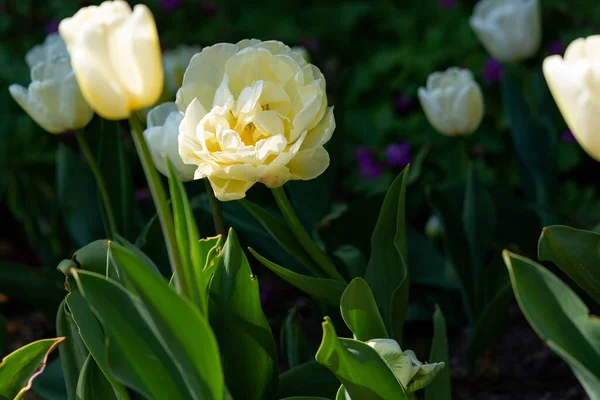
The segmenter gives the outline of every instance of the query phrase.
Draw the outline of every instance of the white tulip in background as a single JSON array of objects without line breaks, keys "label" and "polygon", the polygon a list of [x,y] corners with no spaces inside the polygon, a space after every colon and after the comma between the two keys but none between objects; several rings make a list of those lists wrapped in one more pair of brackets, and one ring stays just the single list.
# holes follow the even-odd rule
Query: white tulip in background
[{"label": "white tulip in background", "polygon": [[533,57],[537,52],[540,46],[542,34],[541,11],[539,0],[481,0],[475,6],[473,15],[470,19],[470,24],[478,38],[489,53],[496,59],[503,63],[524,60]]},{"label": "white tulip in background", "polygon": [[68,58],[63,57],[48,63],[39,62],[31,69],[31,82],[27,88],[13,83],[9,88],[10,93],[17,103],[43,128],[47,131],[55,134],[82,128],[88,124],[93,116],[93,112],[82,96]]},{"label": "white tulip in background", "polygon": [[133,11],[125,0],[104,1],[100,6],[91,6],[80,9],[73,17],[64,19],[60,24],[59,31],[66,44],[72,59],[72,65],[84,97],[96,112],[105,119],[115,120],[128,118],[132,112],[151,106],[161,97],[164,79],[159,40],[154,18],[146,5],[136,5]]},{"label": "white tulip in background", "polygon": [[174,97],[176,93],[182,85],[184,73],[189,64],[192,57],[196,54],[201,52],[202,48],[198,46],[181,45],[174,49],[163,52],[163,65],[165,77],[165,83],[168,93]]},{"label": "white tulip in background", "polygon": [[580,38],[571,43],[568,47],[563,58],[557,55],[546,58],[543,64],[544,75],[555,100],[571,131],[579,143],[593,158],[600,161],[600,35],[595,35],[584,39]]},{"label": "white tulip in background", "polygon": [[163,175],[168,176],[168,171],[163,156],[164,153],[168,157],[179,176],[184,181],[193,180],[196,167],[192,165],[188,165],[184,164],[179,155],[179,145],[178,140],[179,128],[183,115],[178,110],[174,102],[162,104],[152,109],[147,116],[147,128],[144,132],[144,136],[156,167]]},{"label": "white tulip in background", "polygon": [[25,59],[29,67],[32,68],[38,64],[43,63],[51,63],[61,58],[69,58],[69,54],[66,47],[65,43],[58,33],[53,33],[47,36],[43,44],[37,45],[30,50],[26,55]]},{"label": "white tulip in background", "polygon": [[454,67],[444,72],[434,72],[428,78],[426,87],[419,88],[418,93],[419,99],[429,122],[440,133],[446,135],[461,135],[473,133],[479,126],[482,120],[484,111],[483,95],[479,86],[473,77],[471,71]]},{"label": "white tulip in background", "polygon": [[439,217],[436,215],[431,215],[427,221],[424,229],[427,236],[432,239],[440,236],[443,232],[443,227]]}]

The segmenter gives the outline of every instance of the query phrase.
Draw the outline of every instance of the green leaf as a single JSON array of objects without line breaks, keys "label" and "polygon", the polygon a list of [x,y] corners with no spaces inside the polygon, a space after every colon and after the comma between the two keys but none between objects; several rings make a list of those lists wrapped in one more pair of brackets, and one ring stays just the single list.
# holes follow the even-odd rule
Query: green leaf
[{"label": "green leaf", "polygon": [[105,180],[109,197],[114,210],[119,233],[124,237],[128,239],[132,239],[134,230],[134,189],[132,181],[132,174],[126,158],[124,143],[121,130],[117,122],[102,120],[103,128],[100,137],[98,163]]},{"label": "green leaf", "polygon": [[310,358],[314,358],[314,353],[311,355],[310,346],[299,321],[296,306],[290,310],[281,327],[280,341],[282,351],[284,354],[290,368],[292,368],[302,364],[308,362]]},{"label": "green leaf", "polygon": [[[107,275],[108,253],[108,240],[102,239],[87,244],[75,252],[72,257],[72,260],[76,262],[79,267],[85,270],[104,275]],[[66,274],[66,270],[62,272]]]},{"label": "green leaf", "polygon": [[97,274],[81,270],[71,270],[81,293],[99,319],[107,336],[105,340],[108,364],[110,374],[123,384],[151,398],[187,399],[187,389],[176,366],[144,317],[139,313],[143,306],[140,301],[116,283]]},{"label": "green leaf", "polygon": [[[107,339],[100,323],[90,308],[86,300],[77,290],[77,285],[72,276],[69,276],[69,285],[71,289],[71,293],[65,298],[65,303],[70,311],[71,318],[75,322],[76,328],[83,343],[115,390],[123,400],[129,398],[126,390],[116,379],[110,372],[106,349],[106,343]],[[134,383],[129,386],[133,388],[144,388],[143,384],[139,379]],[[72,386],[76,389],[77,378]],[[78,356],[77,364],[82,356]],[[68,361],[72,364],[76,361]],[[118,363],[121,359],[115,361]],[[112,346],[116,346],[115,342]]]},{"label": "green leaf", "polygon": [[440,308],[436,307],[433,317],[434,332],[429,359],[432,362],[444,362],[445,366],[438,374],[432,382],[425,389],[425,400],[451,400],[451,383],[450,379],[448,342],[445,319]]},{"label": "green leaf", "polygon": [[102,372],[98,367],[92,356],[90,354],[85,361],[82,368],[77,385],[76,391],[77,395],[77,400],[118,400],[114,390]]},{"label": "green leaf", "polygon": [[18,349],[4,358],[0,364],[0,397],[17,400],[22,399],[26,392],[30,390],[34,379],[42,373],[45,367],[49,353],[53,351],[65,338],[55,338],[53,339],[45,339],[36,341]]},{"label": "green leaf", "polygon": [[278,397],[309,396],[320,396],[330,398],[334,397],[339,386],[339,382],[336,377],[330,370],[313,360],[309,362],[290,369],[279,375],[279,386]]},{"label": "green leaf", "polygon": [[65,337],[65,341],[59,346],[60,361],[62,365],[68,400],[75,400],[77,382],[82,367],[89,353],[79,334],[78,329],[71,315],[66,309],[66,301],[62,302],[59,307],[56,320],[56,328],[58,336]]},{"label": "green leaf", "polygon": [[309,271],[316,276],[320,276],[318,268],[313,263],[310,257],[296,238],[288,226],[283,222],[269,213],[259,206],[247,200],[241,200],[239,203],[270,233],[273,238],[284,250],[298,261]]},{"label": "green leaf", "polygon": [[253,400],[273,398],[277,391],[277,359],[276,346],[270,328],[261,308],[258,281],[251,271],[248,261],[241,248],[234,230],[230,229],[223,251],[223,262],[215,272],[211,285],[210,321],[218,339],[223,361],[223,368],[226,384],[233,398]]},{"label": "green leaf", "polygon": [[331,322],[327,316],[323,325],[323,338],[315,359],[335,374],[353,399],[385,400],[392,399],[408,399],[405,390],[387,365],[374,349],[362,342],[355,340],[338,338]]},{"label": "green leaf", "polygon": [[282,400],[330,400],[330,399],[322,397],[314,397],[302,396],[298,396],[296,397],[289,397],[281,399]]},{"label": "green leaf", "polygon": [[318,278],[301,275],[282,267],[266,259],[251,248],[248,250],[256,259],[282,279],[311,296],[313,298],[318,301],[335,307],[339,306],[341,297],[345,288],[341,282],[327,278]]},{"label": "green leaf", "polygon": [[554,351],[570,366],[591,399],[596,400],[600,399],[600,321],[595,317],[589,315],[589,310],[579,297],[565,284],[549,271],[530,260],[504,250],[503,256],[510,275],[512,286],[519,305],[525,317],[536,332],[547,344]]},{"label": "green leaf", "polygon": [[467,350],[467,356],[470,368],[474,371],[477,358],[482,355],[485,351],[492,349],[497,343],[503,327],[509,307],[513,300],[513,295],[510,284],[508,284],[498,292],[488,303],[478,319],[471,337]]},{"label": "green leaf", "polygon": [[389,337],[372,293],[367,282],[360,278],[354,278],[347,287],[342,296],[340,304],[341,314],[346,324],[353,333],[356,339],[364,342],[376,338],[387,338]]},{"label": "green leaf", "polygon": [[565,226],[557,226],[544,227],[538,245],[538,253],[540,261],[552,261],[592,297],[600,305],[600,234],[590,231],[580,230]]},{"label": "green leaf", "polygon": [[105,236],[100,210],[100,204],[94,179],[88,167],[80,155],[61,142],[58,147],[56,158],[56,189],[58,201],[66,222],[69,233],[74,243],[78,246],[83,246],[95,240]]},{"label": "green leaf", "polygon": [[116,264],[123,270],[142,301],[143,309],[139,309],[140,303],[136,304],[141,315],[147,311],[157,331],[161,343],[176,364],[177,369],[190,391],[193,398],[218,399],[223,398],[223,378],[219,353],[217,342],[207,320],[193,304],[172,290],[161,276],[148,270],[143,261],[132,252],[123,247],[111,242],[109,246],[111,256]]},{"label": "green leaf", "polygon": [[60,358],[58,358],[48,363],[42,374],[37,377],[33,383],[32,390],[36,395],[45,400],[67,400],[68,398],[66,386]]},{"label": "green leaf", "polygon": [[382,205],[375,229],[371,238],[371,255],[366,269],[365,278],[372,291],[386,326],[394,339],[401,343],[402,329],[408,305],[409,282],[407,262],[408,258],[405,224],[405,203],[407,167],[396,179],[389,189]]}]

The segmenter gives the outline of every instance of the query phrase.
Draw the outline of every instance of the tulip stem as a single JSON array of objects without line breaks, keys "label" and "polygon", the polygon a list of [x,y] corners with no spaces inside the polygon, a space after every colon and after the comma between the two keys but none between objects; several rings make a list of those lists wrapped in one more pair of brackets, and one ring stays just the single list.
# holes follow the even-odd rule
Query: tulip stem
[{"label": "tulip stem", "polygon": [[275,200],[284,217],[296,238],[324,273],[331,278],[344,283],[346,282],[342,275],[338,272],[335,266],[321,248],[319,248],[309,235],[300,221],[287,196],[283,187],[272,188],[272,190]]},{"label": "tulip stem", "polygon": [[151,192],[164,237],[172,270],[174,274],[176,286],[177,290],[185,296],[189,298],[188,287],[181,282],[185,275],[182,265],[179,249],[177,244],[172,213],[168,202],[160,176],[152,160],[151,155],[144,137],[142,127],[139,119],[135,113],[129,119],[131,132],[140,161],[142,165],[149,188]]},{"label": "tulip stem", "polygon": [[80,129],[75,131],[75,136],[82,151],[95,178],[98,189],[104,205],[108,223],[108,235],[110,239],[115,239],[118,230],[114,211],[104,178],[92,151],[85,137],[84,131]]},{"label": "tulip stem", "polygon": [[225,239],[227,234],[227,230],[225,225],[223,216],[219,201],[215,196],[214,192],[208,178],[204,178],[205,186],[212,212],[215,229],[217,235],[222,235],[223,239]]}]

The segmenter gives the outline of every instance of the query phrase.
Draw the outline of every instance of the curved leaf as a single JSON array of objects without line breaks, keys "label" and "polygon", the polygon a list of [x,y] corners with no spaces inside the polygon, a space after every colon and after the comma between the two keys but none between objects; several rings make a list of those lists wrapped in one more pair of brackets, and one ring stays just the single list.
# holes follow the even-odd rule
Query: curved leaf
[{"label": "curved leaf", "polygon": [[425,389],[425,400],[451,400],[452,396],[451,390],[450,369],[448,346],[448,342],[445,319],[439,306],[437,306],[433,316],[434,334],[431,347],[429,360],[436,363],[443,362],[445,366]]},{"label": "curved leaf", "polygon": [[82,340],[79,334],[78,329],[71,315],[66,309],[65,300],[60,305],[57,315],[56,326],[57,334],[65,338],[65,340],[59,347],[60,360],[63,370],[68,399],[72,400],[76,398],[76,386],[81,369],[87,358],[89,353]]},{"label": "curved leaf", "polygon": [[340,304],[341,314],[348,327],[354,334],[357,340],[364,341],[377,338],[387,338],[389,337],[371,291],[367,282],[360,278],[354,278],[347,287],[342,296]]},{"label": "curved leaf", "polygon": [[0,364],[0,397],[17,400],[22,399],[26,392],[30,390],[34,379],[44,371],[49,353],[53,351],[65,339],[59,336],[59,338],[39,340],[18,349],[4,358]]},{"label": "curved leaf", "polygon": [[287,282],[306,293],[318,301],[335,307],[339,306],[341,298],[345,288],[341,282],[327,278],[319,278],[311,277],[295,273],[272,262],[263,257],[250,247],[249,252],[260,262],[274,273]]},{"label": "curved leaf", "polygon": [[118,400],[114,390],[102,372],[98,367],[92,356],[90,354],[85,361],[81,370],[76,389],[77,396],[77,400]]}]

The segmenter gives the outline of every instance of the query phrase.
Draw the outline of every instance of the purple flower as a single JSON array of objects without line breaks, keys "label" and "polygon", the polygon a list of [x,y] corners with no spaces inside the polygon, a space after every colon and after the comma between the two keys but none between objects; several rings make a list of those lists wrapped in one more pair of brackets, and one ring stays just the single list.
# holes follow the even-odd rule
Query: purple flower
[{"label": "purple flower", "polygon": [[161,0],[161,7],[166,11],[172,11],[179,7],[182,3],[182,0]]},{"label": "purple flower", "polygon": [[151,195],[150,189],[147,187],[142,187],[135,190],[135,197],[137,202],[141,202],[149,198]]},{"label": "purple flower", "polygon": [[571,130],[567,129],[562,135],[562,141],[566,143],[572,143],[576,141],[576,140]]},{"label": "purple flower", "polygon": [[502,65],[495,59],[490,57],[486,62],[482,75],[484,82],[489,83],[494,83],[500,81],[502,74]]},{"label": "purple flower", "polygon": [[388,165],[392,167],[403,167],[410,163],[411,159],[411,145],[406,142],[401,143],[396,143],[389,145],[386,151]]},{"label": "purple flower", "polygon": [[404,115],[408,113],[411,109],[413,105],[413,101],[411,97],[408,96],[403,94],[400,94],[394,98],[394,107],[397,113]]},{"label": "purple flower", "polygon": [[58,32],[58,28],[60,23],[60,21],[52,20],[54,21],[50,21],[46,26],[46,33],[49,34]]},{"label": "purple flower", "polygon": [[355,154],[357,158],[359,164],[360,174],[363,178],[371,180],[377,179],[382,175],[383,171],[383,166],[373,158],[373,153],[370,148],[362,147],[358,147]]},{"label": "purple flower", "polygon": [[440,5],[445,8],[451,8],[455,6],[457,4],[458,0],[439,0]]},{"label": "purple flower", "polygon": [[548,51],[549,55],[561,55],[565,52],[565,47],[563,43],[559,40],[553,40],[548,46]]}]

